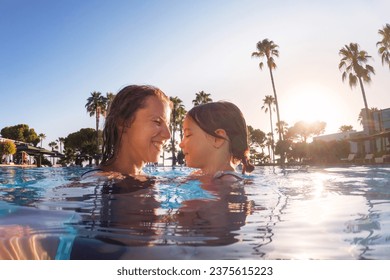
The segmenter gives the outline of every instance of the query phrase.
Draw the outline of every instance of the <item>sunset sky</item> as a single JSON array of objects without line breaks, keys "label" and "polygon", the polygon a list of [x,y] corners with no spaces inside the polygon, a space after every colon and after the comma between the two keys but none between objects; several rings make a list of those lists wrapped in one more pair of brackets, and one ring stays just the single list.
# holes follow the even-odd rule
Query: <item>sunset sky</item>
[{"label": "sunset sky", "polygon": [[338,64],[340,60],[339,49],[354,41],[373,58],[369,63],[376,71],[371,84],[365,86],[368,106],[382,109],[390,107],[390,71],[388,66],[382,66],[375,43],[381,39],[377,31],[389,22],[390,0],[269,1],[257,0],[183,1],[175,0],[146,1],[116,0],[112,1],[84,0],[0,0],[0,93],[1,99],[0,128],[24,123],[46,135],[45,146],[50,142],[86,127],[95,128],[95,119],[86,112],[85,105],[90,93],[95,91],[115,93],[124,86],[131,84],[150,84],[161,88],[167,95],[180,97],[189,111],[196,93],[202,90],[210,94],[214,101],[227,100],[236,103],[243,112],[248,124],[267,133],[270,129],[268,114],[261,110],[264,96],[273,94],[268,69],[259,70],[259,59],[250,57],[258,41],[268,38],[279,45],[280,58],[276,58],[277,68],[274,73],[281,118],[291,126],[299,120],[313,121],[319,120],[327,123],[326,133],[336,133],[341,125],[351,125],[357,130],[362,130],[357,119],[364,100],[359,87],[351,89],[348,84],[342,82]]}]

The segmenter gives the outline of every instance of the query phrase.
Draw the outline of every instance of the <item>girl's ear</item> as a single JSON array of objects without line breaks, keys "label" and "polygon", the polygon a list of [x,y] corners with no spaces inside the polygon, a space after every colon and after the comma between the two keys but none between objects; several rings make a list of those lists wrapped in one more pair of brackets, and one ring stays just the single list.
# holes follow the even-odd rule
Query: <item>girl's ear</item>
[{"label": "girl's ear", "polygon": [[215,137],[214,138],[213,146],[216,148],[220,148],[228,139],[228,137],[225,130],[223,129],[219,129],[215,130],[215,132],[216,134],[222,137],[223,138]]}]

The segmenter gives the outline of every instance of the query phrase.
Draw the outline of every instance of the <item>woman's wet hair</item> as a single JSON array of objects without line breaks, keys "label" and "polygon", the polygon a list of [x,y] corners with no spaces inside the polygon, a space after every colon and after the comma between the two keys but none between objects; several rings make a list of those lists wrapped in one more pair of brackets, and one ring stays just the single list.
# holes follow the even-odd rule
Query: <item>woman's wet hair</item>
[{"label": "woman's wet hair", "polygon": [[[242,173],[254,171],[254,167],[249,160],[249,155],[248,132],[246,122],[239,108],[232,103],[224,101],[219,101],[199,105],[192,108],[187,114],[187,115],[191,117],[200,128],[208,134],[217,138],[228,140],[231,154],[235,163],[240,162],[243,164]],[[215,132],[219,129],[224,129],[229,139],[226,139]]]},{"label": "woman's wet hair", "polygon": [[105,165],[109,164],[111,160],[115,159],[122,137],[124,128],[130,126],[134,120],[136,112],[140,109],[145,107],[147,99],[154,96],[171,106],[171,102],[164,92],[154,86],[146,85],[129,85],[120,90],[116,95],[111,104],[107,114],[103,131],[103,141],[102,152],[103,156],[102,160],[102,164]]}]

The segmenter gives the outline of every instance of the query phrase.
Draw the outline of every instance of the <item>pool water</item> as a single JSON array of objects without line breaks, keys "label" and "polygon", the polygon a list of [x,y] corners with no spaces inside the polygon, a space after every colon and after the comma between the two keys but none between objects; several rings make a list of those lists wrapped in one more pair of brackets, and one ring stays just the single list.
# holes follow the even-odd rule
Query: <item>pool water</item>
[{"label": "pool water", "polygon": [[231,184],[213,184],[187,178],[190,168],[151,168],[145,170],[153,179],[143,182],[128,179],[119,185],[91,177],[80,179],[86,168],[28,168],[8,167],[0,168],[0,259],[229,259],[390,259],[390,165],[372,166],[348,166],[321,168],[317,167],[281,169],[277,167],[259,167],[241,183]]}]

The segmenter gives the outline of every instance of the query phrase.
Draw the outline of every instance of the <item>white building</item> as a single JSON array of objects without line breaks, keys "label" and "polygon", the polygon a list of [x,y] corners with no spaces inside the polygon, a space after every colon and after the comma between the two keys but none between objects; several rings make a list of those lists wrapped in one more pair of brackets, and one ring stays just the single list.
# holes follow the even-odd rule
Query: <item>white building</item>
[{"label": "white building", "polygon": [[370,123],[366,119],[365,109],[362,109],[361,115],[363,116],[363,130],[358,132],[354,130],[353,131],[336,133],[314,137],[313,140],[331,141],[336,140],[346,140],[350,141],[350,153],[354,153],[363,155],[368,153],[379,154],[390,154],[390,108],[385,109],[372,112],[372,120],[371,125],[372,131],[370,136],[369,130]]}]

